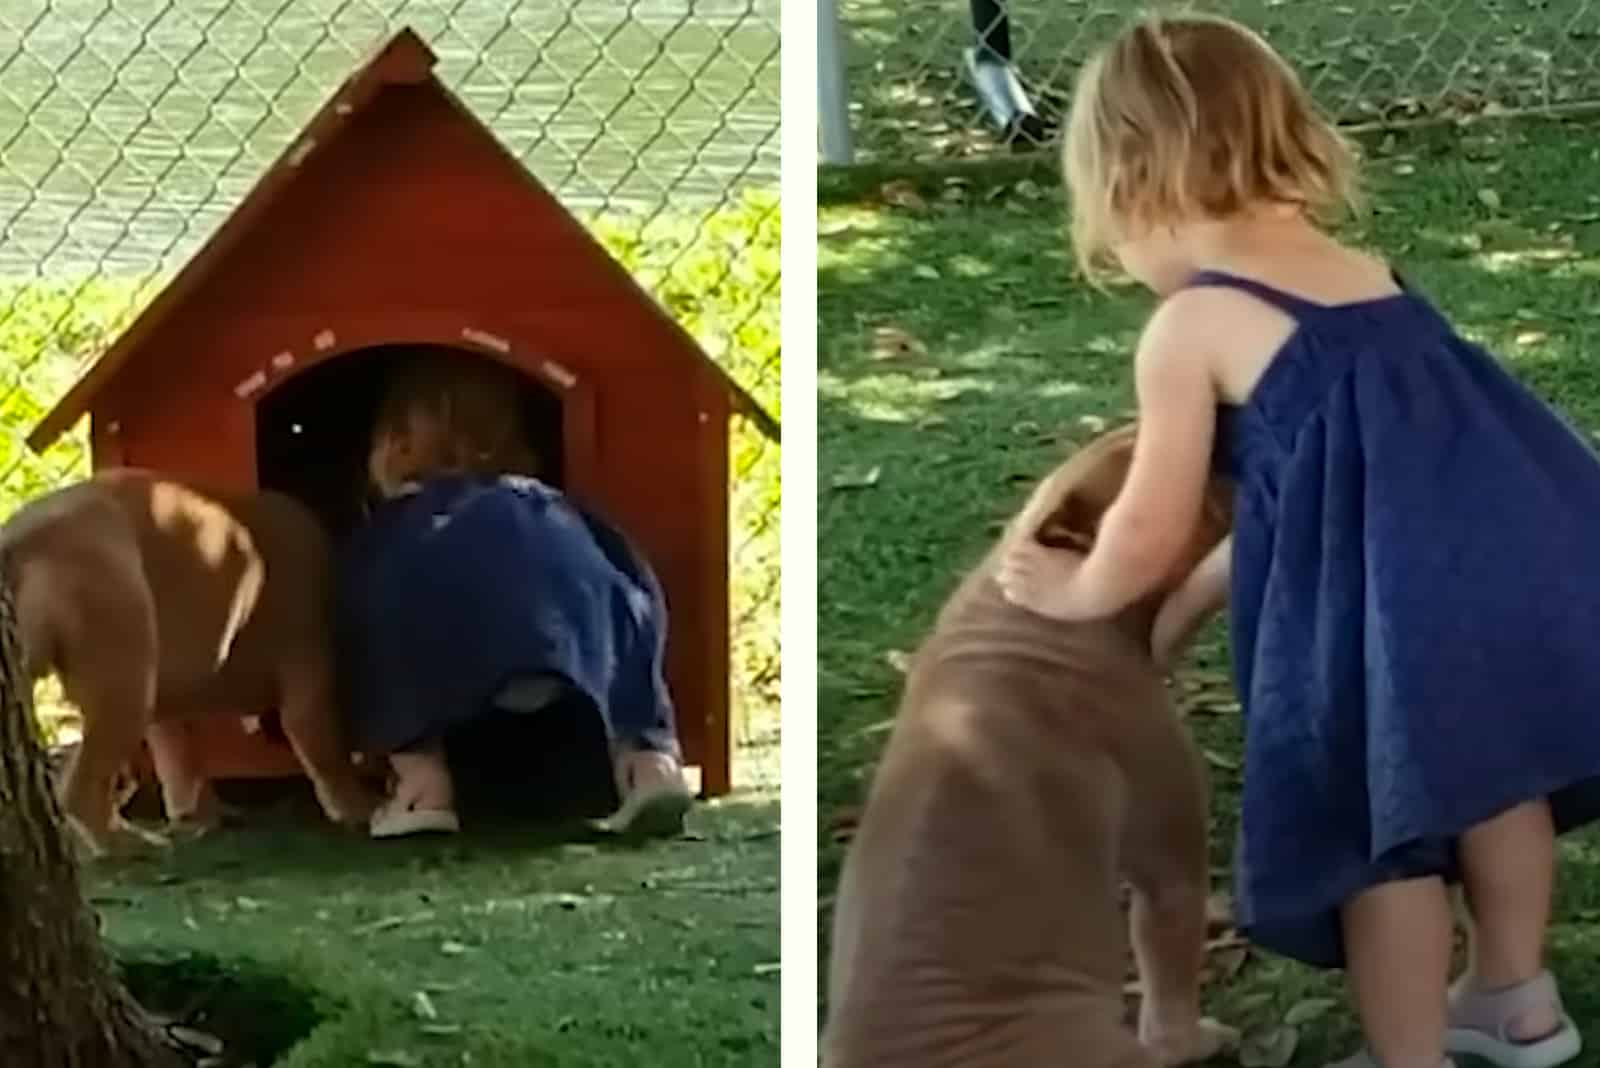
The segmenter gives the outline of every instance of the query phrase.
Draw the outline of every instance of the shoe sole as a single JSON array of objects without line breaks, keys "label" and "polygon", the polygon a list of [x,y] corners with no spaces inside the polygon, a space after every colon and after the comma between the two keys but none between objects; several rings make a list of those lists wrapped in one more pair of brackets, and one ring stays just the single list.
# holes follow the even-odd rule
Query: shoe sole
[{"label": "shoe sole", "polygon": [[694,801],[691,794],[673,792],[660,794],[644,801],[630,813],[625,810],[606,820],[606,827],[613,832],[629,839],[639,839],[676,836],[682,833],[685,816]]},{"label": "shoe sole", "polygon": [[1488,1061],[1500,1068],[1554,1068],[1578,1056],[1583,1047],[1581,1035],[1571,1019],[1564,1016],[1561,1029],[1543,1040],[1524,1044],[1505,1042],[1486,1032],[1467,1028],[1451,1028],[1446,1032],[1445,1047],[1448,1053],[1477,1057]]},{"label": "shoe sole", "polygon": [[459,832],[459,820],[453,813],[437,812],[433,813],[413,813],[369,826],[369,836],[375,839],[387,839],[428,833],[451,834]]}]

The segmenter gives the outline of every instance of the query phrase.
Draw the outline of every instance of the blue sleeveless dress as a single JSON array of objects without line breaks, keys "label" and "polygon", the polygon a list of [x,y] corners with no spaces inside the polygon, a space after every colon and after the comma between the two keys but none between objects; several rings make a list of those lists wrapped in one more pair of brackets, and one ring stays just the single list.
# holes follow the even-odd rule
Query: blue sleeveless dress
[{"label": "blue sleeveless dress", "polygon": [[1315,966],[1343,966],[1339,904],[1377,883],[1429,874],[1458,878],[1456,843],[1461,832],[1525,800],[1548,796],[1559,832],[1600,817],[1600,461],[1572,429],[1481,349],[1462,338],[1415,292],[1341,306],[1318,305],[1244,278],[1207,272],[1190,283],[1239,289],[1287,313],[1298,325],[1244,404],[1219,410],[1218,463],[1237,480],[1231,612],[1234,671],[1245,715],[1246,749],[1236,894],[1240,928],[1259,945]]}]

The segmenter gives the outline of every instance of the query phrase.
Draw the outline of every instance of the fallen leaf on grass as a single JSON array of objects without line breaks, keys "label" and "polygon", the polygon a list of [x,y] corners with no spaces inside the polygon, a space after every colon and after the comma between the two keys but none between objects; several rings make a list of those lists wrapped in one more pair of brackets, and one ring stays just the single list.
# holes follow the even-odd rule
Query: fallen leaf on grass
[{"label": "fallen leaf on grass", "polygon": [[876,485],[881,474],[881,466],[876,465],[864,470],[852,468],[845,469],[834,475],[830,482],[831,488],[838,490],[846,490],[870,488]]},{"label": "fallen leaf on grass", "polygon": [[415,1015],[420,1019],[430,1021],[438,1020],[438,1012],[429,994],[425,991],[419,990],[414,993],[412,1001],[412,1008]]},{"label": "fallen leaf on grass", "polygon": [[1324,1015],[1336,1005],[1335,998],[1309,998],[1298,1003],[1289,1009],[1285,1016],[1285,1023],[1294,1027],[1299,1027],[1312,1022]]},{"label": "fallen leaf on grass", "polygon": [[225,1047],[223,1041],[214,1035],[184,1026],[172,1026],[167,1029],[168,1036],[175,1042],[181,1045],[212,1056],[220,1055]]},{"label": "fallen leaf on grass", "polygon": [[391,915],[354,929],[353,933],[357,935],[376,933],[400,927],[410,923],[420,922],[431,920],[435,914],[431,911],[424,911],[405,915]]},{"label": "fallen leaf on grass", "polygon": [[1210,955],[1202,972],[1202,980],[1227,983],[1236,978],[1249,958],[1249,948],[1242,945],[1237,945]]},{"label": "fallen leaf on grass", "polygon": [[911,358],[921,358],[927,355],[926,346],[916,337],[903,329],[893,326],[880,326],[873,331],[872,340],[871,359],[883,361]]},{"label": "fallen leaf on grass", "polygon": [[1237,930],[1230,927],[1225,930],[1219,935],[1206,941],[1206,948],[1208,952],[1228,949],[1241,946],[1247,946],[1248,942]]},{"label": "fallen leaf on grass", "polygon": [[1238,1061],[1242,1068],[1285,1068],[1293,1058],[1299,1039],[1297,1028],[1285,1026],[1247,1037],[1241,1044],[1238,1054]]},{"label": "fallen leaf on grass", "polygon": [[914,183],[905,179],[898,179],[885,183],[879,190],[879,195],[883,202],[891,206],[914,211],[925,211],[928,205]]},{"label": "fallen leaf on grass", "polygon": [[1215,933],[1231,927],[1234,920],[1232,898],[1228,893],[1219,891],[1208,896],[1205,909],[1207,928],[1208,933]]},{"label": "fallen leaf on grass", "polygon": [[834,842],[841,844],[847,842],[852,838],[859,823],[862,811],[858,808],[851,807],[839,810],[832,818],[829,825],[830,836]]},{"label": "fallen leaf on grass", "polygon": [[382,1068],[421,1068],[423,1061],[414,1054],[401,1050],[392,1051],[372,1051],[367,1054],[367,1063]]}]

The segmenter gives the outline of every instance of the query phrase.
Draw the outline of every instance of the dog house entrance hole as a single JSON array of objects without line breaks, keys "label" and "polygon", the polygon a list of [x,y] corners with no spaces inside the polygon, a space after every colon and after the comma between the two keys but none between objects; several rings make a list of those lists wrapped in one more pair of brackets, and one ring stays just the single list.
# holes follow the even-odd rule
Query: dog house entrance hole
[{"label": "dog house entrance hole", "polygon": [[[403,362],[422,356],[446,356],[455,360],[488,362],[491,358],[468,350],[439,345],[399,344],[359,349],[328,360],[284,382],[261,401],[256,412],[257,473],[260,487],[292,494],[314,510],[335,537],[343,537],[360,523],[368,493],[367,460],[372,427],[389,378]],[[556,486],[563,485],[562,408],[558,397],[530,376],[522,375],[519,400],[526,443],[541,460],[541,477]]]}]

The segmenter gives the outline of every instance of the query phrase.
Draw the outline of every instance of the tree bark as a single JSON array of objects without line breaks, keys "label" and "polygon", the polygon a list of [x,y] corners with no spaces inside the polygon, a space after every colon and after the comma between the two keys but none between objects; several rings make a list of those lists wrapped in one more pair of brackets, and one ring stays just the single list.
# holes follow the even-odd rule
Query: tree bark
[{"label": "tree bark", "polygon": [[0,580],[0,1058],[8,1068],[175,1068],[186,1063],[121,985],[101,944],[96,917],[83,899],[72,842],[54,793],[33,715],[32,684],[23,674],[13,592],[8,581]]}]

